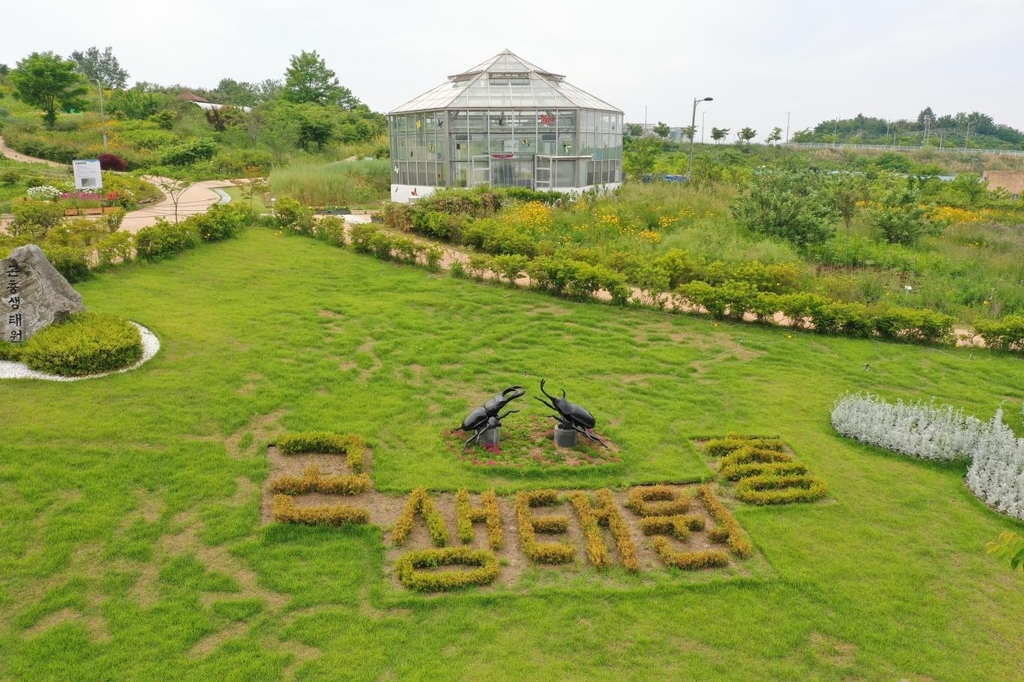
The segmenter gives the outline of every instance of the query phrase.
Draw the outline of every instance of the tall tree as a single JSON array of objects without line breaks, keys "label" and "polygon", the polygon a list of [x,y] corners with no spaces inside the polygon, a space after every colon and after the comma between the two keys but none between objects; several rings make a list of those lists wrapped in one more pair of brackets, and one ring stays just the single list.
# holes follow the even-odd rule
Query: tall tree
[{"label": "tall tree", "polygon": [[347,109],[352,109],[360,103],[348,88],[341,86],[335,72],[327,67],[324,61],[315,50],[308,53],[304,51],[291,57],[290,65],[285,74],[286,78],[281,94],[285,100],[296,104],[311,103],[323,105],[335,104]]},{"label": "tall tree", "polygon": [[44,112],[43,119],[47,127],[51,128],[55,125],[58,107],[82,106],[82,97],[88,92],[83,76],[78,72],[74,61],[66,60],[52,52],[34,53],[19,61],[10,76],[11,82],[15,89],[15,97],[30,105],[40,107]]},{"label": "tall tree", "polygon": [[696,126],[686,126],[682,128],[682,134],[685,139],[689,140],[693,140],[695,135],[696,130]]},{"label": "tall tree", "polygon": [[727,137],[731,129],[725,128],[717,128],[713,127],[711,131],[711,136],[713,140],[715,140],[716,144]]},{"label": "tall tree", "polygon": [[99,82],[108,87],[116,89],[125,89],[129,73],[121,67],[117,59],[112,52],[112,48],[108,46],[101,53],[96,46],[88,48],[85,52],[75,51],[71,53],[71,59],[75,61],[80,72],[85,75],[90,82]]},{"label": "tall tree", "polygon": [[748,145],[750,141],[756,137],[757,131],[749,127],[744,127],[737,134],[738,139],[744,143]]},{"label": "tall tree", "polygon": [[654,133],[663,138],[667,138],[670,132],[670,127],[666,123],[659,121],[652,129]]},{"label": "tall tree", "polygon": [[625,133],[625,137],[637,138],[642,137],[644,133],[643,127],[641,124],[633,123],[627,123],[625,127],[626,128]]},{"label": "tall tree", "polygon": [[779,127],[775,127],[765,140],[767,144],[771,145],[782,140],[782,129]]}]

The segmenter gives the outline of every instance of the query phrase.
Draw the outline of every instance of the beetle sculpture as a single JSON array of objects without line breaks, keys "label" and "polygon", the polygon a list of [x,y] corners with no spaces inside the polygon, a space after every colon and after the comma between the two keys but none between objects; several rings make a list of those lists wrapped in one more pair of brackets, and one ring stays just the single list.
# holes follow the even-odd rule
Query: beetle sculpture
[{"label": "beetle sculpture", "polygon": [[464,420],[459,429],[466,432],[473,431],[474,435],[465,441],[463,448],[463,453],[470,443],[477,441],[483,433],[489,429],[500,427],[502,419],[513,413],[519,412],[519,410],[508,410],[502,414],[501,411],[512,401],[522,397],[527,393],[522,386],[511,386],[489,400],[481,407],[475,408]]},{"label": "beetle sculpture", "polygon": [[546,379],[542,379],[540,385],[541,392],[550,400],[548,401],[536,396],[535,398],[557,413],[557,415],[549,415],[560,424],[563,429],[570,429],[582,434],[606,447],[604,442],[590,431],[596,424],[596,419],[590,412],[581,406],[567,400],[564,388],[560,398],[547,393],[545,389]]}]

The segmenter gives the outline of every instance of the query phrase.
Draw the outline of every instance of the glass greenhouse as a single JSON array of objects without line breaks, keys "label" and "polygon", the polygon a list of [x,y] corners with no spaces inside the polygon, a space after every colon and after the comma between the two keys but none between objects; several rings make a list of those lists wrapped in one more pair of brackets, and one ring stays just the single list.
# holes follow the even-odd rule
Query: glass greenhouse
[{"label": "glass greenhouse", "polygon": [[563,76],[546,71],[506,51],[462,73],[448,77],[448,81],[389,112],[392,168],[392,201],[407,202],[430,193],[437,187],[470,187],[480,185],[523,187],[539,190],[582,191],[595,187],[614,187],[621,183],[623,116],[622,111],[566,82]]}]

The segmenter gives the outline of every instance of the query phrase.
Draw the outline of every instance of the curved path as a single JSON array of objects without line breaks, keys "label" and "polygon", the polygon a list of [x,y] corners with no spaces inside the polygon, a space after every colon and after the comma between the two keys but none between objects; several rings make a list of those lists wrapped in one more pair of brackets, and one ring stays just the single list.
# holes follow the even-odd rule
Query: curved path
[{"label": "curved path", "polygon": [[[216,180],[198,182],[189,187],[180,197],[178,201],[177,214],[179,219],[205,212],[209,207],[222,201],[223,196],[214,189],[234,185],[231,181]],[[164,178],[143,175],[143,179],[158,187],[164,194],[164,201],[127,213],[120,230],[136,234],[140,229],[154,225],[159,217],[173,221],[175,214],[174,200],[157,184]],[[27,163],[39,163],[67,170],[70,165],[24,155],[8,147],[0,135],[0,154],[10,160]]]}]

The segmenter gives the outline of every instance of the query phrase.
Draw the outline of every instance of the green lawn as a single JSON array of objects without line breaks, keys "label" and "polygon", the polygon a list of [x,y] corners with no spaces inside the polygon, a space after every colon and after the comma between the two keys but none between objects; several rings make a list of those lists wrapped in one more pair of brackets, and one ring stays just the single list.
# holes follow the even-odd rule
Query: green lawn
[{"label": "green lawn", "polygon": [[[206,246],[163,264],[120,268],[78,285],[89,309],[125,315],[153,329],[164,345],[159,355],[136,372],[76,383],[3,382],[0,421],[0,680],[258,680],[271,679],[448,680],[1019,680],[1024,662],[1024,578],[984,552],[985,543],[1022,525],[991,512],[964,488],[962,467],[911,461],[842,440],[828,426],[832,403],[844,391],[869,390],[889,398],[936,398],[988,419],[1000,404],[1019,433],[1024,363],[1007,355],[846,340],[587,304],[451,279],[354,255],[318,242],[251,229],[240,240]],[[373,445],[376,489],[402,494],[421,484],[433,490],[620,487],[639,482],[695,481],[712,475],[690,439],[732,433],[778,434],[831,490],[826,502],[774,508],[731,507],[758,550],[749,576],[665,572],[658,580],[604,580],[582,565],[565,580],[546,580],[546,568],[530,568],[516,585],[438,596],[408,594],[384,576],[385,542],[379,526],[335,530],[259,524],[259,489],[268,472],[262,446],[283,430],[359,432]],[[538,473],[492,472],[460,462],[445,448],[441,434],[501,387],[521,382],[534,394],[542,377],[596,414],[600,431],[623,449],[619,465]],[[523,411],[541,407],[526,397]]]}]

